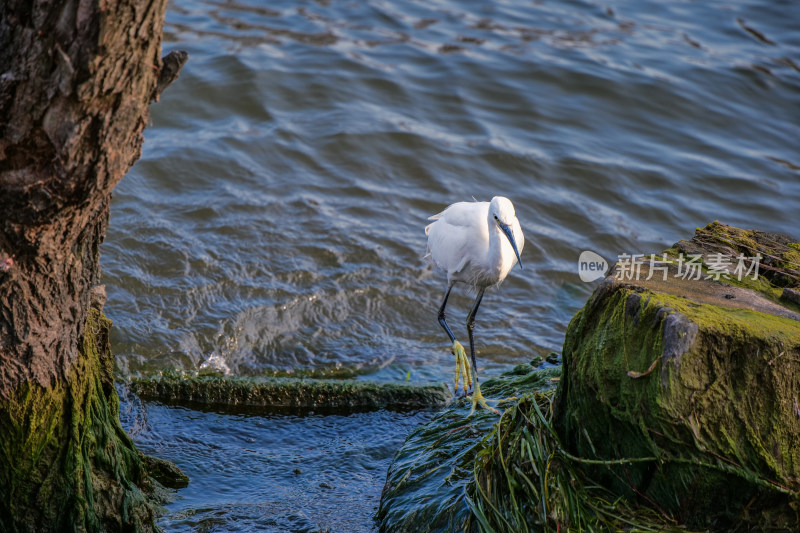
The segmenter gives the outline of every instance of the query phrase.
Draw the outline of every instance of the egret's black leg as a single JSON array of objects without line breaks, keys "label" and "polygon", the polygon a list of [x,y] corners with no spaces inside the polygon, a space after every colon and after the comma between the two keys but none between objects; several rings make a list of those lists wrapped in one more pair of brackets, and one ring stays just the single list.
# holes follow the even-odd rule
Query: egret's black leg
[{"label": "egret's black leg", "polygon": [[455,390],[456,395],[458,391],[459,379],[463,377],[464,394],[466,395],[468,389],[472,384],[472,376],[470,366],[463,346],[456,340],[455,336],[447,324],[445,314],[445,309],[451,290],[455,282],[450,282],[448,286],[438,313],[438,321],[448,335],[452,343],[452,352],[455,356],[456,360],[454,392]]},{"label": "egret's black leg", "polygon": [[468,315],[466,324],[470,343],[470,353],[473,367],[474,379],[477,384],[477,369],[473,334],[475,317],[485,291],[485,288],[480,288],[477,295],[474,303]]},{"label": "egret's black leg", "polygon": [[477,405],[479,405],[499,415],[498,410],[488,405],[480,390],[477,373],[477,365],[476,361],[473,334],[475,317],[486,288],[479,288],[475,301],[467,317],[467,327],[470,344],[470,352],[472,363],[472,374],[474,385],[473,393],[471,397],[472,407],[470,415],[473,413]]},{"label": "egret's black leg", "polygon": [[438,320],[440,324],[446,332],[450,338],[451,342],[455,342],[457,340],[446,322],[445,312],[445,308],[451,291],[453,287],[454,283],[449,283],[438,313]]}]

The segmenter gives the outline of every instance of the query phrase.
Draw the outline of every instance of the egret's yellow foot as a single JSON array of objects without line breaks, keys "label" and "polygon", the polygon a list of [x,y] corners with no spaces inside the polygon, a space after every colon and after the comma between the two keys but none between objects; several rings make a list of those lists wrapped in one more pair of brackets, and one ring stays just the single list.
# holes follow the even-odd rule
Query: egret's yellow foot
[{"label": "egret's yellow foot", "polygon": [[471,367],[470,363],[464,348],[458,341],[454,341],[452,348],[452,352],[455,356],[456,360],[454,393],[458,395],[459,378],[463,378],[463,388],[465,396],[472,384]]},{"label": "egret's yellow foot", "polygon": [[478,405],[499,415],[501,414],[499,410],[489,405],[480,390],[479,383],[475,380],[474,386],[473,395],[466,397],[471,401],[472,407],[468,415],[469,417],[473,414],[475,410],[477,405]]}]

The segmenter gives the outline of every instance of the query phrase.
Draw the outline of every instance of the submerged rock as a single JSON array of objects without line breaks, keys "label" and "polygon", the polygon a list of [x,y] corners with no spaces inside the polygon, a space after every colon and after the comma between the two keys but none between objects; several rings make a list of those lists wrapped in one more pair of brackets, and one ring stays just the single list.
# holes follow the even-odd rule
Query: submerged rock
[{"label": "submerged rock", "polygon": [[[558,393],[555,424],[566,448],[577,456],[601,460],[650,457],[653,461],[597,468],[590,473],[617,494],[639,498],[692,527],[729,528],[797,528],[800,499],[800,316],[796,307],[780,298],[784,288],[798,285],[798,242],[785,236],[740,229],[715,223],[699,230],[694,239],[675,244],[650,280],[650,265],[645,262],[638,277],[619,275],[621,266],[601,284],[567,329],[563,352],[563,376]],[[719,280],[715,280],[720,256],[763,257],[761,272],[743,277],[735,275],[735,259]],[[681,252],[702,257],[701,279],[681,279],[679,269]]]},{"label": "submerged rock", "polygon": [[278,378],[238,378],[211,376],[162,375],[157,377],[132,380],[131,389],[144,400],[157,400],[167,404],[213,409],[231,413],[242,412],[252,413],[266,411],[305,411],[336,412],[386,409],[395,410],[417,409],[443,406],[452,395],[444,384],[421,385],[382,383],[348,380],[329,380]]},{"label": "submerged rock", "polygon": [[171,489],[178,489],[188,486],[190,480],[186,474],[175,464],[170,461],[160,458],[154,456],[150,456],[139,452],[139,458],[145,466],[149,476],[159,483],[164,487]]}]

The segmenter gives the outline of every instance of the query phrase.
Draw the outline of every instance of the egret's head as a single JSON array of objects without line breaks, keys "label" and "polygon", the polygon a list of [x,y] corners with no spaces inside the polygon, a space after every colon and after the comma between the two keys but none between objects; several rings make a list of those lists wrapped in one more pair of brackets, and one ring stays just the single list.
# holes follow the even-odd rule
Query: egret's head
[{"label": "egret's head", "polygon": [[489,212],[490,220],[494,222],[502,232],[508,239],[516,255],[521,269],[522,267],[521,260],[517,245],[514,237],[513,228],[517,222],[514,207],[512,203],[508,198],[500,196],[496,196],[490,201]]},{"label": "egret's head", "polygon": [[513,222],[516,218],[514,206],[508,198],[500,196],[495,196],[490,203],[489,211],[494,220],[510,226],[512,226]]}]

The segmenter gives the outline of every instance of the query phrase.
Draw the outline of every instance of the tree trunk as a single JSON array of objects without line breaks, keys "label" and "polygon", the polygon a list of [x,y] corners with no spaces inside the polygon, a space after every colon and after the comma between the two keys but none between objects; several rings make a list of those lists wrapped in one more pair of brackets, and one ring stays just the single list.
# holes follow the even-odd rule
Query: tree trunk
[{"label": "tree trunk", "polygon": [[153,529],[153,514],[139,488],[148,482],[133,444],[120,427],[107,334],[109,323],[97,309],[90,312],[90,291],[100,280],[99,247],[105,235],[112,190],[140,155],[150,100],[154,98],[161,65],[160,48],[166,0],[65,0],[1,0],[0,5],[0,454],[0,531],[128,530]]}]

